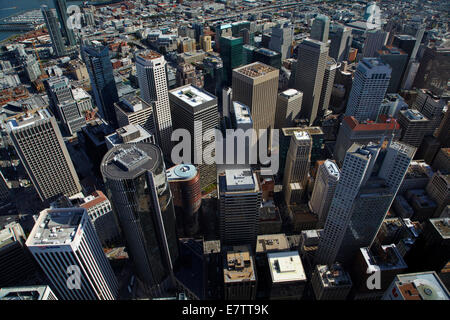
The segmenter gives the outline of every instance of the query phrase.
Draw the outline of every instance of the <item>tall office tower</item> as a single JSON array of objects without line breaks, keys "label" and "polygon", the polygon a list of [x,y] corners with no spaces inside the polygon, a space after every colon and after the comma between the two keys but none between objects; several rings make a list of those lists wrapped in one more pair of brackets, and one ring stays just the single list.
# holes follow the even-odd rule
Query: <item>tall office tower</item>
[{"label": "tall office tower", "polygon": [[368,30],[366,33],[366,38],[364,42],[362,51],[363,57],[375,57],[377,51],[381,49],[386,44],[389,33],[384,31],[380,29],[371,29],[373,30]]},{"label": "tall office tower", "polygon": [[295,131],[291,139],[290,146],[287,155],[283,181],[283,188],[286,204],[288,205],[294,202],[299,203],[302,197],[306,187],[310,166],[310,161],[312,145],[312,140],[307,131]]},{"label": "tall office tower", "polygon": [[393,133],[395,141],[400,138],[401,128],[400,124],[399,124],[394,121],[387,121],[383,123],[376,123],[372,121],[364,122],[360,122],[351,116],[343,118],[336,141],[333,155],[337,164],[341,167],[347,151],[350,146],[354,143],[365,144],[372,142],[376,143],[389,138]]},{"label": "tall office tower", "polygon": [[56,296],[48,285],[38,285],[36,286],[27,286],[0,288],[0,300],[6,301],[21,300],[58,300]]},{"label": "tall office tower", "polygon": [[407,53],[408,54],[408,58],[410,59],[414,49],[416,41],[416,38],[410,35],[404,34],[400,34],[402,35],[394,35],[393,41],[392,44],[393,46],[401,49]]},{"label": "tall office tower", "polygon": [[44,82],[50,102],[52,110],[58,118],[63,123],[65,128],[70,135],[72,135],[79,132],[86,122],[84,114],[80,110],[76,100],[74,98],[70,86],[68,77],[62,76],[64,77],[53,77]]},{"label": "tall office tower", "polygon": [[303,101],[302,105],[301,116],[309,120],[309,124],[312,125],[316,118],[319,106],[321,92],[328,56],[328,48],[325,43],[316,40],[306,39],[300,43],[299,48],[295,74],[295,88],[303,93]]},{"label": "tall office tower", "polygon": [[294,89],[288,89],[278,94],[275,115],[275,128],[280,129],[288,127],[294,127],[295,124],[294,120],[299,118],[299,115],[301,111],[303,97],[303,93],[298,91]]},{"label": "tall office tower", "polygon": [[349,294],[352,287],[352,282],[350,276],[343,268],[340,264],[333,264],[332,266],[322,265],[316,265],[312,278],[311,282],[314,293],[316,300],[345,300]]},{"label": "tall office tower", "polygon": [[166,61],[162,55],[152,50],[147,50],[136,53],[136,71],[141,92],[141,98],[149,104],[154,103],[153,110],[153,114],[155,125],[155,134],[158,143],[162,150],[165,158],[170,159],[172,147],[171,137],[172,133],[172,120],[171,116],[167,82]]},{"label": "tall office tower", "polygon": [[450,147],[450,135],[448,134],[450,131],[450,108],[447,108],[447,110],[443,118],[439,127],[435,133],[436,138],[438,139],[442,146],[446,148]]},{"label": "tall office tower", "polygon": [[345,114],[347,116],[353,116],[359,121],[364,121],[368,119],[375,121],[379,113],[379,110],[389,85],[391,74],[391,68],[383,63],[379,58],[363,58],[358,64],[356,70]]},{"label": "tall office tower", "polygon": [[443,95],[448,89],[448,81],[450,73],[450,66],[449,61],[450,49],[443,44],[439,46],[431,44],[424,48],[425,49],[422,56],[413,87],[420,88],[425,88],[430,90],[437,95]]},{"label": "tall office tower", "polygon": [[224,171],[226,172],[218,175],[218,192],[220,223],[220,233],[222,244],[233,245],[248,244],[255,247],[259,225],[259,211],[261,206],[262,196],[262,192],[259,180],[256,174],[250,169],[232,169]]},{"label": "tall office tower", "polygon": [[208,52],[213,51],[211,43],[211,36],[207,35],[202,35],[200,38],[201,48],[206,52]]},{"label": "tall office tower", "polygon": [[233,79],[232,83],[233,101],[238,101],[249,106],[253,121],[253,127],[255,130],[266,129],[274,129],[275,114],[278,85],[279,70],[259,62],[256,62],[233,70]]},{"label": "tall office tower", "polygon": [[153,103],[148,103],[143,100],[138,96],[133,93],[127,94],[129,95],[124,95],[118,102],[114,104],[115,109],[115,113],[117,117],[117,122],[119,127],[124,127],[128,125],[139,125],[147,131],[153,135],[155,135],[155,125],[153,115]]},{"label": "tall office tower", "polygon": [[224,300],[255,300],[257,291],[257,279],[256,268],[254,258],[251,253],[250,247],[246,246],[233,246],[226,250],[223,259],[223,272]]},{"label": "tall office tower", "polygon": [[324,233],[320,240],[318,251],[316,255],[316,263],[329,264],[339,261],[346,265],[351,261],[361,247],[370,247],[392,202],[395,197],[416,150],[415,148],[398,142],[391,142],[383,151],[379,145],[372,145],[362,146],[355,143],[348,150],[342,167],[341,173],[325,224]]},{"label": "tall office tower", "polygon": [[19,223],[13,222],[6,225],[4,228],[0,229],[0,267],[2,271],[0,274],[0,288],[22,284],[33,281],[36,275],[37,266],[25,245],[26,237],[25,233]]},{"label": "tall office tower", "polygon": [[107,123],[114,127],[117,127],[117,121],[113,104],[119,101],[117,89],[114,78],[112,65],[109,55],[109,50],[107,46],[102,46],[98,41],[92,41],[92,45],[82,46],[82,55],[88,71],[96,105],[99,109],[100,115],[105,119]]},{"label": "tall office tower", "polygon": [[81,191],[81,187],[78,177],[59,129],[55,120],[46,109],[40,109],[31,112],[19,115],[14,119],[9,121],[7,125],[8,131],[18,155],[28,174],[39,196],[42,201],[48,200],[61,195],[71,196]]},{"label": "tall office tower", "polygon": [[349,53],[352,41],[351,28],[343,26],[339,24],[332,24],[330,28],[329,36],[331,40],[329,52],[329,56],[334,59],[339,63],[347,60]]},{"label": "tall office tower", "polygon": [[187,52],[191,52],[196,51],[196,40],[188,37],[184,37],[184,38],[179,39],[179,45],[178,52],[182,53]]},{"label": "tall office tower", "polygon": [[322,117],[326,114],[328,110],[334,83],[336,71],[340,66],[333,58],[328,57],[326,64],[321,92],[317,114],[318,118]]},{"label": "tall office tower", "polygon": [[116,220],[112,211],[111,203],[101,190],[97,190],[81,200],[84,202],[80,204],[80,207],[85,208],[87,212],[90,219],[102,245],[106,246],[112,243],[120,238],[120,232]]},{"label": "tall office tower", "polygon": [[219,41],[220,45],[220,56],[223,62],[224,80],[224,86],[232,86],[233,69],[240,67],[243,63],[243,39],[234,37],[230,35],[226,37],[222,36]]},{"label": "tall office tower", "polygon": [[[60,208],[58,209],[47,209],[41,212],[27,240],[26,245],[52,284],[59,299],[64,300],[114,300],[118,298],[118,283],[113,271],[102,249],[101,244],[88,216],[87,211],[83,208]],[[74,275],[78,274],[79,278]]]},{"label": "tall office tower", "polygon": [[64,43],[59,26],[58,27],[58,22],[52,10],[46,5],[41,5],[41,11],[45,21],[47,29],[51,39],[54,52],[54,54],[58,57],[64,56],[66,53]]},{"label": "tall office tower", "polygon": [[280,53],[282,60],[290,58],[292,45],[294,38],[294,30],[292,24],[287,22],[283,24],[278,24],[272,28],[271,32],[271,36],[269,44],[269,49],[273,50]]},{"label": "tall office tower", "polygon": [[212,56],[208,56],[203,59],[204,83],[204,89],[214,95],[218,97],[219,111],[221,111],[220,107],[223,103],[222,98],[222,93],[223,87],[222,89],[223,79],[223,65],[221,57]]},{"label": "tall office tower", "polygon": [[317,15],[313,22],[310,35],[310,38],[321,42],[326,43],[328,42],[328,38],[330,26],[330,20],[328,16],[323,15],[319,14],[320,15]]},{"label": "tall office tower", "polygon": [[319,165],[317,173],[311,198],[308,204],[312,212],[318,216],[318,221],[317,228],[323,228],[326,220],[327,216],[334,194],[340,175],[339,169],[335,162],[327,159]]},{"label": "tall office tower", "polygon": [[173,197],[176,217],[178,229],[183,231],[179,234],[190,237],[197,233],[199,228],[199,211],[201,206],[202,198],[199,173],[195,166],[188,164],[180,164],[168,169],[167,172],[167,177]]},{"label": "tall office tower", "polygon": [[386,96],[382,103],[379,113],[378,118],[380,121],[384,116],[388,117],[397,118],[398,114],[400,110],[405,110],[409,108],[409,106],[405,101],[403,97],[396,93],[392,94],[386,94]]},{"label": "tall office tower", "polygon": [[232,33],[231,24],[227,23],[222,23],[217,26],[215,32],[216,30],[215,42],[216,48],[218,52],[221,52],[221,47],[220,38],[223,37],[231,37],[232,35]]},{"label": "tall office tower", "polygon": [[378,50],[376,54],[385,64],[390,66],[392,70],[389,85],[387,89],[387,93],[396,93],[400,88],[402,81],[403,76],[408,64],[408,56],[406,52],[396,47],[390,46],[384,46],[382,49]]},{"label": "tall office tower", "polygon": [[[248,130],[253,128],[253,121],[249,107],[237,101],[233,101],[230,114],[231,129],[237,130],[241,129],[245,135],[243,137],[246,140],[241,140],[242,136],[236,134],[234,137],[234,151],[231,158],[227,153],[226,146],[227,141],[224,138],[223,147],[224,163],[231,166],[233,168],[237,168],[241,166],[245,168],[255,163],[251,163],[251,152],[257,153],[256,147],[257,137],[252,131],[248,132]],[[240,151],[243,143],[245,146],[244,152]],[[223,166],[219,166],[218,170],[222,170]],[[234,162],[229,163],[231,159]],[[229,159],[227,162],[227,156]]]},{"label": "tall office tower", "polygon": [[439,171],[434,174],[432,178],[428,183],[426,187],[426,191],[430,196],[438,205],[435,212],[434,211],[433,217],[439,217],[442,213],[445,208],[450,204],[450,172],[441,172]]},{"label": "tall office tower", "polygon": [[408,109],[406,110],[401,110],[398,115],[398,122],[402,129],[401,136],[400,140],[404,143],[411,145],[417,148],[420,146],[426,133],[429,131],[429,125],[430,121],[418,111],[413,109]]},{"label": "tall office tower", "polygon": [[427,130],[426,135],[433,135],[434,131],[438,128],[441,122],[442,118],[442,112],[446,104],[445,100],[434,94],[430,90],[424,89],[420,89],[417,96],[415,101],[412,107],[422,113],[426,117],[430,120],[428,132]]},{"label": "tall office tower", "polygon": [[217,177],[216,164],[204,164],[203,153],[207,151],[206,147],[215,141],[215,135],[211,139],[207,141],[203,138],[212,130],[218,128],[219,122],[217,103],[217,98],[205,91],[197,87],[189,85],[170,90],[169,95],[170,105],[173,118],[173,129],[184,129],[188,130],[191,136],[190,146],[192,151],[190,163],[196,165],[199,171],[200,177],[200,184],[202,189],[216,182]]},{"label": "tall office tower", "polygon": [[433,272],[425,272],[402,274],[397,275],[389,287],[385,292],[381,300],[399,300],[403,301],[414,300],[450,300],[450,293],[436,272],[432,271]]},{"label": "tall office tower", "polygon": [[67,44],[71,46],[77,45],[76,44],[75,37],[73,31],[67,24],[68,19],[67,12],[67,7],[66,0],[53,0],[53,3],[56,10],[62,33],[62,34],[67,40]]},{"label": "tall office tower", "polygon": [[136,273],[138,277],[152,296],[160,295],[164,290],[173,285],[173,271],[179,256],[177,240],[175,214],[172,197],[166,175],[165,167],[161,150],[156,145],[145,143],[138,143],[133,145],[123,144],[115,147],[108,151],[104,157],[101,166],[101,171],[106,185],[108,198],[112,201],[113,209],[118,219],[125,237],[129,253],[136,267]]}]

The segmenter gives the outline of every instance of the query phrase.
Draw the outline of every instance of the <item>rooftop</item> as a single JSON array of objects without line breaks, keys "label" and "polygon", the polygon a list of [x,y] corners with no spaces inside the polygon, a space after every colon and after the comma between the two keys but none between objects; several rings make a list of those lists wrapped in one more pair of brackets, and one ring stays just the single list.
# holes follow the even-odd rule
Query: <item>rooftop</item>
[{"label": "rooftop", "polygon": [[276,252],[267,254],[268,260],[272,281],[273,283],[277,283],[297,281],[306,281],[306,276],[298,251],[290,251],[288,252]]},{"label": "rooftop", "polygon": [[44,108],[45,109],[35,109],[28,112],[22,113],[17,115],[12,118],[7,120],[9,122],[7,122],[9,130],[15,130],[24,128],[33,124],[37,121],[51,118],[52,117],[48,110]]},{"label": "rooftop", "polygon": [[229,169],[225,171],[226,191],[239,191],[254,190],[256,186],[254,175],[251,169]]},{"label": "rooftop", "polygon": [[327,171],[329,175],[331,175],[339,179],[340,175],[340,172],[338,167],[334,161],[331,161],[327,159],[323,164]]},{"label": "rooftop", "polygon": [[16,287],[0,288],[0,300],[41,300],[46,292],[50,287],[42,285],[38,285],[36,286],[26,286]]},{"label": "rooftop", "polygon": [[151,50],[146,50],[139,53],[138,52],[138,56],[146,60],[151,60],[162,57],[161,56],[161,54],[155,51]]},{"label": "rooftop", "polygon": [[301,130],[294,132],[294,136],[297,141],[301,141],[310,140],[311,138],[307,131],[299,131]]},{"label": "rooftop", "polygon": [[237,124],[252,124],[252,120],[251,116],[250,109],[249,107],[237,101],[233,101],[233,103],[232,103],[235,116]]},{"label": "rooftop", "polygon": [[190,106],[194,107],[198,106],[215,99],[215,97],[211,95],[207,92],[190,84],[179,88],[171,90],[169,94],[175,96]]},{"label": "rooftop", "polygon": [[274,251],[288,250],[290,248],[286,235],[283,233],[279,234],[260,235],[257,237],[256,246],[256,253]]},{"label": "rooftop", "polygon": [[424,116],[417,110],[413,109],[409,109],[405,110],[400,110],[400,112],[403,116],[412,121],[428,121],[428,119]]},{"label": "rooftop", "polygon": [[439,278],[436,272],[418,272],[420,273],[402,274],[396,276],[396,280],[399,287],[410,283],[417,290],[416,294],[411,296],[407,294],[407,292],[402,291],[402,294],[405,300],[450,300],[450,295],[448,291]]},{"label": "rooftop", "polygon": [[319,273],[323,286],[326,287],[351,286],[352,284],[351,278],[348,273],[343,269],[341,265],[336,263],[330,267],[327,265],[317,265],[317,269]]},{"label": "rooftop", "polygon": [[302,92],[299,91],[295,89],[288,89],[280,93],[280,95],[287,98],[291,98],[298,95],[303,95]]},{"label": "rooftop", "polygon": [[234,69],[233,71],[254,79],[265,75],[271,72],[277,71],[277,69],[271,66],[264,64],[260,62],[254,62],[256,63],[249,64],[239,68]]},{"label": "rooftop", "polygon": [[198,171],[197,170],[195,166],[191,164],[181,164],[168,168],[166,172],[168,182],[173,181],[185,181],[190,180],[196,176]]},{"label": "rooftop", "polygon": [[343,122],[353,131],[381,131],[392,130],[397,129],[395,130],[400,130],[400,126],[395,119],[387,119],[387,121],[383,123],[377,123],[372,121],[364,122],[360,122],[357,120],[352,116],[345,116]]},{"label": "rooftop", "polygon": [[227,283],[233,282],[252,281],[256,281],[253,258],[250,254],[249,248],[245,246],[235,246],[232,250],[228,251],[226,255],[226,262],[224,270],[224,282]]},{"label": "rooftop", "polygon": [[450,218],[432,218],[434,219],[430,219],[430,221],[442,237],[444,239],[449,239],[450,237]]},{"label": "rooftop", "polygon": [[86,211],[84,208],[70,208],[66,209],[47,209],[41,212],[38,220],[37,220],[35,225],[27,240],[27,246],[67,245],[71,244],[74,239],[76,234],[79,229],[81,220]]},{"label": "rooftop", "polygon": [[82,88],[74,88],[76,89],[72,89],[72,93],[75,100],[80,100],[92,97]]}]

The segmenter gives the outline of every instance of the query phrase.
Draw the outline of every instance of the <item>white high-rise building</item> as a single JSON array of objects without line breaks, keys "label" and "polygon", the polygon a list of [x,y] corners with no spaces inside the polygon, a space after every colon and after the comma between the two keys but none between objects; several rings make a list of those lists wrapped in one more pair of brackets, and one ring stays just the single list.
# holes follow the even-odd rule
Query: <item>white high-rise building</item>
[{"label": "white high-rise building", "polygon": [[345,114],[347,116],[353,116],[359,121],[372,120],[376,120],[383,100],[390,81],[391,73],[392,69],[378,58],[364,58],[358,63]]},{"label": "white high-rise building", "polygon": [[303,93],[297,90],[293,89],[288,89],[278,94],[276,110],[275,117],[275,128],[280,129],[288,127],[294,127],[295,125],[294,120],[299,118],[301,110],[303,97]]},{"label": "white high-rise building", "polygon": [[[384,150],[378,145],[371,144],[364,146],[355,143],[348,150],[342,168],[340,176],[325,224],[323,235],[320,239],[319,246],[316,256],[316,262],[320,264],[332,264],[337,260],[345,264],[352,259],[359,248],[371,246],[387,212],[393,201],[401,184],[416,150],[414,147],[397,142],[391,142]],[[384,156],[381,161],[377,161],[380,154]]]},{"label": "white high-rise building", "polygon": [[169,100],[166,67],[166,61],[162,55],[152,50],[145,50],[136,54],[136,69],[139,86],[141,93],[141,97],[146,103],[150,104],[154,103],[154,108],[153,112],[156,129],[156,133],[157,141],[162,150],[165,157],[170,158],[172,147],[171,137],[172,131],[172,121]]},{"label": "white high-rise building", "polygon": [[60,196],[61,195],[71,196],[81,191],[81,186],[78,177],[58,126],[54,117],[53,118],[47,109],[34,109],[33,111],[18,115],[14,118],[10,119],[7,124],[7,129],[19,157],[26,170],[29,177],[42,201]]},{"label": "white high-rise building", "polygon": [[293,202],[300,202],[302,196],[306,186],[310,167],[310,159],[312,147],[312,138],[308,132],[299,130],[295,132],[292,137],[287,155],[283,183],[283,188],[285,196],[285,199],[287,206]]},{"label": "white high-rise building", "polygon": [[335,162],[327,159],[319,166],[311,198],[309,202],[309,206],[313,213],[315,213],[318,217],[318,224],[317,228],[323,228],[334,193],[340,176],[340,172],[338,167]]},{"label": "white high-rise building", "polygon": [[63,208],[61,209],[47,209],[41,212],[27,240],[26,245],[52,284],[59,299],[64,300],[115,300],[118,296],[118,282],[108,261],[103,251],[98,237],[93,227],[85,208]]}]

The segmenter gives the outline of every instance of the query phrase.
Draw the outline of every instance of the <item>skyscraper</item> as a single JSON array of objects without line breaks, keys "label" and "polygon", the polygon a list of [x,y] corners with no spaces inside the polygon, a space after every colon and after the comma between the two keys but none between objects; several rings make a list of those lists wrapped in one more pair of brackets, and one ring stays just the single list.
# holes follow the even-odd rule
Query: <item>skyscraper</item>
[{"label": "skyscraper", "polygon": [[387,121],[383,123],[378,123],[371,121],[358,122],[353,116],[343,117],[336,142],[333,154],[334,158],[339,166],[341,166],[348,149],[353,143],[366,144],[370,142],[378,143],[387,139],[393,134],[394,136],[394,140],[399,140],[401,131],[400,125],[394,121]]},{"label": "skyscraper", "polygon": [[406,52],[396,47],[390,46],[384,46],[382,49],[377,51],[376,55],[386,64],[390,66],[392,70],[390,82],[386,92],[391,93],[396,93],[400,88],[402,82],[403,76],[406,70],[408,62],[408,56]]},{"label": "skyscraper", "polygon": [[442,116],[442,112],[446,104],[445,100],[434,94],[430,90],[424,89],[420,89],[413,105],[413,108],[417,110],[430,120],[429,127],[425,135],[433,135],[434,131],[438,128],[441,122]]},{"label": "skyscraper", "polygon": [[193,165],[187,164],[179,164],[167,170],[167,177],[173,197],[174,204],[177,221],[177,225],[182,231],[181,235],[192,236],[198,232],[199,226],[199,211],[201,206],[202,198],[200,183],[200,176],[198,171]]},{"label": "skyscraper", "polygon": [[401,134],[400,140],[404,143],[411,145],[417,148],[420,146],[426,133],[429,131],[429,125],[430,121],[418,111],[413,109],[408,109],[406,110],[401,110],[398,115],[398,122],[402,129]]},{"label": "skyscraper", "polygon": [[224,36],[220,37],[219,44],[220,42],[220,57],[222,58],[223,64],[224,86],[232,86],[233,69],[237,68],[243,64],[243,41],[242,37],[237,38],[230,35],[225,37]]},{"label": "skyscraper", "polygon": [[18,155],[28,174],[40,198],[43,201],[57,197],[61,195],[71,196],[81,191],[81,188],[78,177],[55,119],[46,109],[36,109],[30,113],[21,114],[8,122],[7,127],[8,131]]},{"label": "skyscraper", "polygon": [[246,105],[250,108],[251,114],[253,121],[253,127],[255,130],[266,129],[273,129],[274,127],[276,102],[277,96],[279,70],[259,62],[256,62],[233,70],[233,84],[232,89],[234,101],[238,101]]},{"label": "skyscraper", "polygon": [[325,43],[316,40],[306,39],[300,43],[298,57],[295,74],[295,88],[303,93],[303,100],[301,114],[302,117],[308,120],[310,125],[312,126],[317,116],[324,77],[328,56],[328,48]]},{"label": "skyscraper", "polygon": [[342,167],[341,173],[325,224],[323,235],[320,239],[319,246],[316,256],[316,263],[331,264],[337,261],[346,265],[350,262],[361,247],[370,247],[397,192],[416,150],[416,148],[397,142],[390,142],[384,151],[379,145],[371,144],[364,146],[355,143],[348,150]]},{"label": "skyscraper", "polygon": [[149,104],[154,103],[153,111],[153,115],[155,123],[155,131],[156,139],[163,152],[164,156],[169,159],[171,154],[172,146],[171,138],[172,132],[172,120],[168,92],[166,65],[166,61],[162,55],[152,50],[145,50],[136,54],[136,71],[142,99]]},{"label": "skyscraper", "polygon": [[148,103],[144,101],[134,93],[122,96],[119,101],[114,105],[117,118],[118,126],[123,127],[131,124],[135,125],[139,125],[153,135],[155,135],[155,126],[153,114],[153,109],[152,105],[155,103]]},{"label": "skyscraper", "polygon": [[333,58],[328,57],[325,70],[322,87],[320,97],[319,105],[317,115],[321,117],[325,115],[328,110],[335,77],[336,71],[340,66]]},{"label": "skyscraper", "polygon": [[259,213],[261,204],[262,192],[259,180],[256,174],[250,169],[231,169],[218,176],[218,195],[220,222],[220,235],[222,243],[229,245],[235,245],[248,244],[254,247],[256,244],[256,239],[258,231]]},{"label": "skyscraper", "polygon": [[46,5],[41,5],[41,11],[45,21],[47,29],[51,39],[54,52],[54,54],[58,57],[64,56],[66,53],[64,43],[59,26],[58,27],[58,22],[52,10]]},{"label": "skyscraper", "polygon": [[288,127],[294,127],[295,125],[294,120],[299,118],[299,115],[301,111],[303,94],[295,89],[288,89],[278,94],[277,100],[277,104],[275,113],[275,128],[280,129]]},{"label": "skyscraper", "polygon": [[269,44],[269,49],[279,52],[282,60],[290,58],[291,54],[291,50],[294,37],[294,32],[292,24],[288,23],[280,24],[272,27],[271,36]]},{"label": "skyscraper", "polygon": [[313,22],[311,30],[310,38],[327,44],[329,32],[330,26],[330,20],[327,16],[319,14],[320,15],[317,15]]},{"label": "skyscraper", "polygon": [[99,109],[100,115],[113,127],[117,128],[117,121],[114,108],[114,103],[118,102],[119,98],[114,78],[113,70],[109,54],[109,50],[107,46],[102,46],[98,41],[92,41],[91,45],[82,46],[82,55],[88,71],[96,105]]},{"label": "skyscraper", "polygon": [[54,287],[59,299],[66,300],[114,300],[118,298],[118,283],[113,271],[103,251],[97,235],[84,208],[65,208],[63,209],[47,209],[41,212],[26,242],[28,248]]},{"label": "skyscraper", "polygon": [[72,46],[76,45],[75,37],[72,29],[69,28],[67,24],[68,19],[67,12],[67,7],[66,0],[53,0],[54,6],[56,10],[60,24],[62,33],[63,36],[67,39],[68,45]]},{"label": "skyscraper", "polygon": [[295,131],[291,139],[290,146],[287,155],[283,181],[283,189],[285,196],[285,203],[288,205],[294,202],[300,203],[301,198],[305,189],[309,173],[310,165],[310,160],[312,145],[312,140],[307,131]]},{"label": "skyscraper", "polygon": [[379,113],[379,110],[389,85],[391,73],[391,68],[383,63],[379,58],[363,58],[357,65],[356,71],[345,114],[347,116],[353,116],[359,121],[372,120],[376,120]]},{"label": "skyscraper", "polygon": [[208,145],[215,142],[215,138],[207,141],[203,139],[209,131],[218,128],[219,121],[216,97],[197,87],[190,85],[185,86],[174,89],[169,92],[169,96],[171,111],[173,118],[173,128],[176,129],[182,128],[188,130],[191,136],[190,147],[191,145],[191,157],[190,162],[197,166],[200,176],[200,186],[204,188],[216,182],[217,176],[215,163],[211,164],[206,164],[203,158],[203,152],[205,152]]},{"label": "skyscraper", "polygon": [[318,223],[317,228],[323,228],[326,220],[327,216],[334,194],[340,175],[339,169],[335,162],[327,159],[321,164],[319,166],[317,173],[311,198],[309,202],[309,206],[312,212],[318,216]]},{"label": "skyscraper", "polygon": [[167,288],[173,286],[173,270],[179,257],[176,229],[175,215],[172,197],[166,175],[166,171],[161,150],[155,145],[147,143],[139,143],[135,144],[124,144],[116,146],[107,152],[102,161],[101,170],[106,186],[108,198],[112,200],[113,210],[117,216],[127,243],[128,251],[136,267],[136,273],[138,277],[152,296],[158,296]]},{"label": "skyscraper", "polygon": [[330,30],[329,36],[331,40],[329,52],[329,56],[334,59],[339,63],[348,59],[349,51],[351,46],[352,38],[351,32],[351,28],[345,27],[339,24],[332,24]]},{"label": "skyscraper", "polygon": [[363,57],[375,57],[377,51],[381,49],[386,43],[388,36],[389,33],[384,31],[380,29],[371,29],[373,30],[368,30],[366,33],[366,37],[364,42],[362,51]]}]

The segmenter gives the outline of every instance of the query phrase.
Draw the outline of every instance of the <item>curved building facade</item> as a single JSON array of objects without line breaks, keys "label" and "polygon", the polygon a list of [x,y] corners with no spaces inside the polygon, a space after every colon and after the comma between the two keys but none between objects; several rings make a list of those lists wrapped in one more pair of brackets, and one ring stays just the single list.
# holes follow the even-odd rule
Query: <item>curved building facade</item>
[{"label": "curved building facade", "polygon": [[167,170],[167,176],[173,196],[173,200],[177,219],[177,223],[180,233],[183,233],[183,236],[192,236],[198,232],[199,226],[198,216],[201,205],[202,198],[199,172],[194,165],[188,164],[179,164]]},{"label": "curved building facade", "polygon": [[173,270],[179,255],[176,230],[175,213],[171,193],[166,175],[166,171],[161,149],[155,145],[147,143],[137,143],[135,144],[123,144],[114,147],[105,154],[101,166],[101,171],[106,185],[108,196],[113,205],[113,209],[117,216],[126,240],[128,250],[136,268],[138,278],[144,283],[152,295],[156,296],[162,293],[164,289],[173,284]]}]

